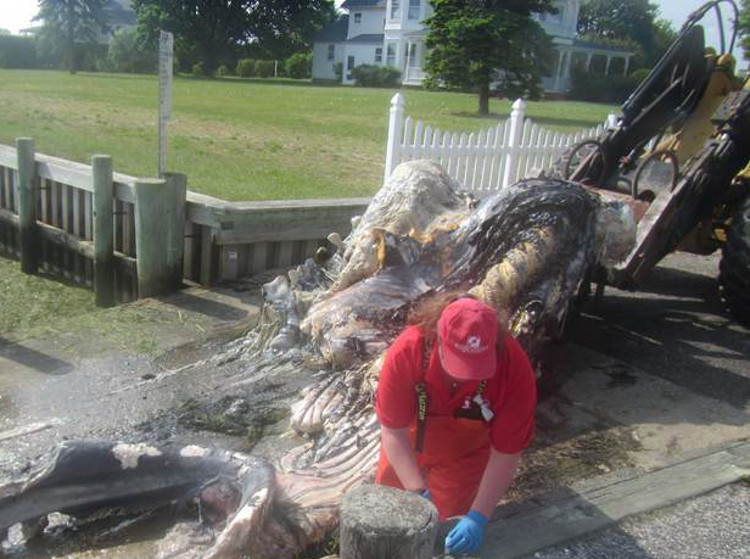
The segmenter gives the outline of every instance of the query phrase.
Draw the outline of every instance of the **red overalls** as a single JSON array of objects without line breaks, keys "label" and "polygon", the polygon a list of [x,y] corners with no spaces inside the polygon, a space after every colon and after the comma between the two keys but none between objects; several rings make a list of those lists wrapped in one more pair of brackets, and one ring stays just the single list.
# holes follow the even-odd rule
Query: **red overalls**
[{"label": "red overalls", "polygon": [[[483,420],[462,418],[429,416],[429,408],[424,433],[423,451],[417,453],[417,463],[424,477],[430,492],[430,499],[438,509],[441,521],[453,516],[464,515],[469,511],[488,461],[490,448],[489,424]],[[380,458],[375,483],[403,489],[401,482],[388,461],[385,452],[381,449]],[[410,425],[412,448],[416,448],[417,418]],[[423,373],[426,372],[426,360],[423,359]]]}]

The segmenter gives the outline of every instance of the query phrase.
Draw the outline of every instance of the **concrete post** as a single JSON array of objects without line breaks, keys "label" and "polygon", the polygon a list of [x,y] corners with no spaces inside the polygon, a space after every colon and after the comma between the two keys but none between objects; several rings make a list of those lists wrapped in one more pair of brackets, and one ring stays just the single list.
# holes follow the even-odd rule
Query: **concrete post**
[{"label": "concrete post", "polygon": [[513,103],[510,119],[510,129],[508,143],[508,149],[501,188],[506,188],[515,180],[518,158],[519,146],[522,139],[523,127],[523,123],[525,115],[526,103],[520,98]]},{"label": "concrete post", "polygon": [[389,121],[384,181],[387,181],[395,168],[399,164],[405,106],[404,96],[398,93],[392,97]]},{"label": "concrete post", "polygon": [[114,244],[113,203],[114,194],[112,157],[104,155],[97,155],[92,157],[93,195],[93,225],[94,255],[94,285],[96,305],[100,307],[109,307],[115,305],[115,277]]},{"label": "concrete post", "polygon": [[626,76],[627,76],[629,68],[630,62],[630,56],[626,56],[628,57],[625,57],[624,71],[623,75]]},{"label": "concrete post", "polygon": [[33,138],[18,138],[16,142],[18,174],[17,195],[18,193],[17,208],[20,226],[19,235],[21,258],[21,268],[22,272],[35,275],[38,271],[38,261],[39,247],[36,220],[36,184],[37,184],[34,142]]},{"label": "concrete post", "polygon": [[605,72],[605,76],[608,76],[612,57],[611,56],[607,56],[606,63]]}]

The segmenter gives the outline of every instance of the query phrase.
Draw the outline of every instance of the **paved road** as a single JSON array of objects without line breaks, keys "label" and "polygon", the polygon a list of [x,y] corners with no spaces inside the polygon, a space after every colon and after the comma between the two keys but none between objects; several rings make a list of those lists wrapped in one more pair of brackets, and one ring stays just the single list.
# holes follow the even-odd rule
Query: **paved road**
[{"label": "paved road", "polygon": [[[719,255],[706,257],[675,253],[654,271],[639,293],[630,293],[608,288],[604,300],[597,306],[589,304],[573,335],[574,341],[598,352],[616,358],[695,394],[711,398],[742,412],[750,412],[750,331],[733,322],[724,312],[717,293],[715,280]],[[750,558],[750,484],[738,483],[716,491],[652,513],[629,519],[612,528],[529,555],[528,559],[745,559]],[[745,435],[750,438],[750,425]]]},{"label": "paved road", "polygon": [[750,331],[731,320],[724,311],[718,296],[716,280],[719,259],[718,254],[706,257],[677,253],[670,256],[654,271],[639,291],[633,293],[607,288],[604,299],[598,307],[590,303],[573,336],[574,341],[586,345],[599,352],[615,357],[694,392],[723,401],[737,408],[750,412]]},{"label": "paved road", "polygon": [[739,483],[665,509],[624,521],[620,525],[565,544],[529,555],[526,559],[747,559],[750,555],[750,530],[747,525],[750,514],[750,485]]}]

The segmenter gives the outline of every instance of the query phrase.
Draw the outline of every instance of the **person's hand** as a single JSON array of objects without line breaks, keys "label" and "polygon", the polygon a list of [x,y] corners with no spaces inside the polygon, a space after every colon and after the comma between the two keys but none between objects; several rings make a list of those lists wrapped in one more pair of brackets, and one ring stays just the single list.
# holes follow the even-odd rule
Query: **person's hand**
[{"label": "person's hand", "polygon": [[486,528],[489,519],[477,511],[471,510],[467,515],[463,517],[447,536],[445,542],[445,550],[446,554],[469,553],[476,551],[482,546]]}]

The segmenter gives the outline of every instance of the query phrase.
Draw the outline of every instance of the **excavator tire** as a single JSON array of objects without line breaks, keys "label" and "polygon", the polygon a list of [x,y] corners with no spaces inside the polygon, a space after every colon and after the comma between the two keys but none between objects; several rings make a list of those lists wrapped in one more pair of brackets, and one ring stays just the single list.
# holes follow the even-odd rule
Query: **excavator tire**
[{"label": "excavator tire", "polygon": [[722,300],[729,313],[741,324],[750,327],[750,195],[744,201],[734,218],[727,232],[727,240],[722,250],[719,275],[719,289]]}]

